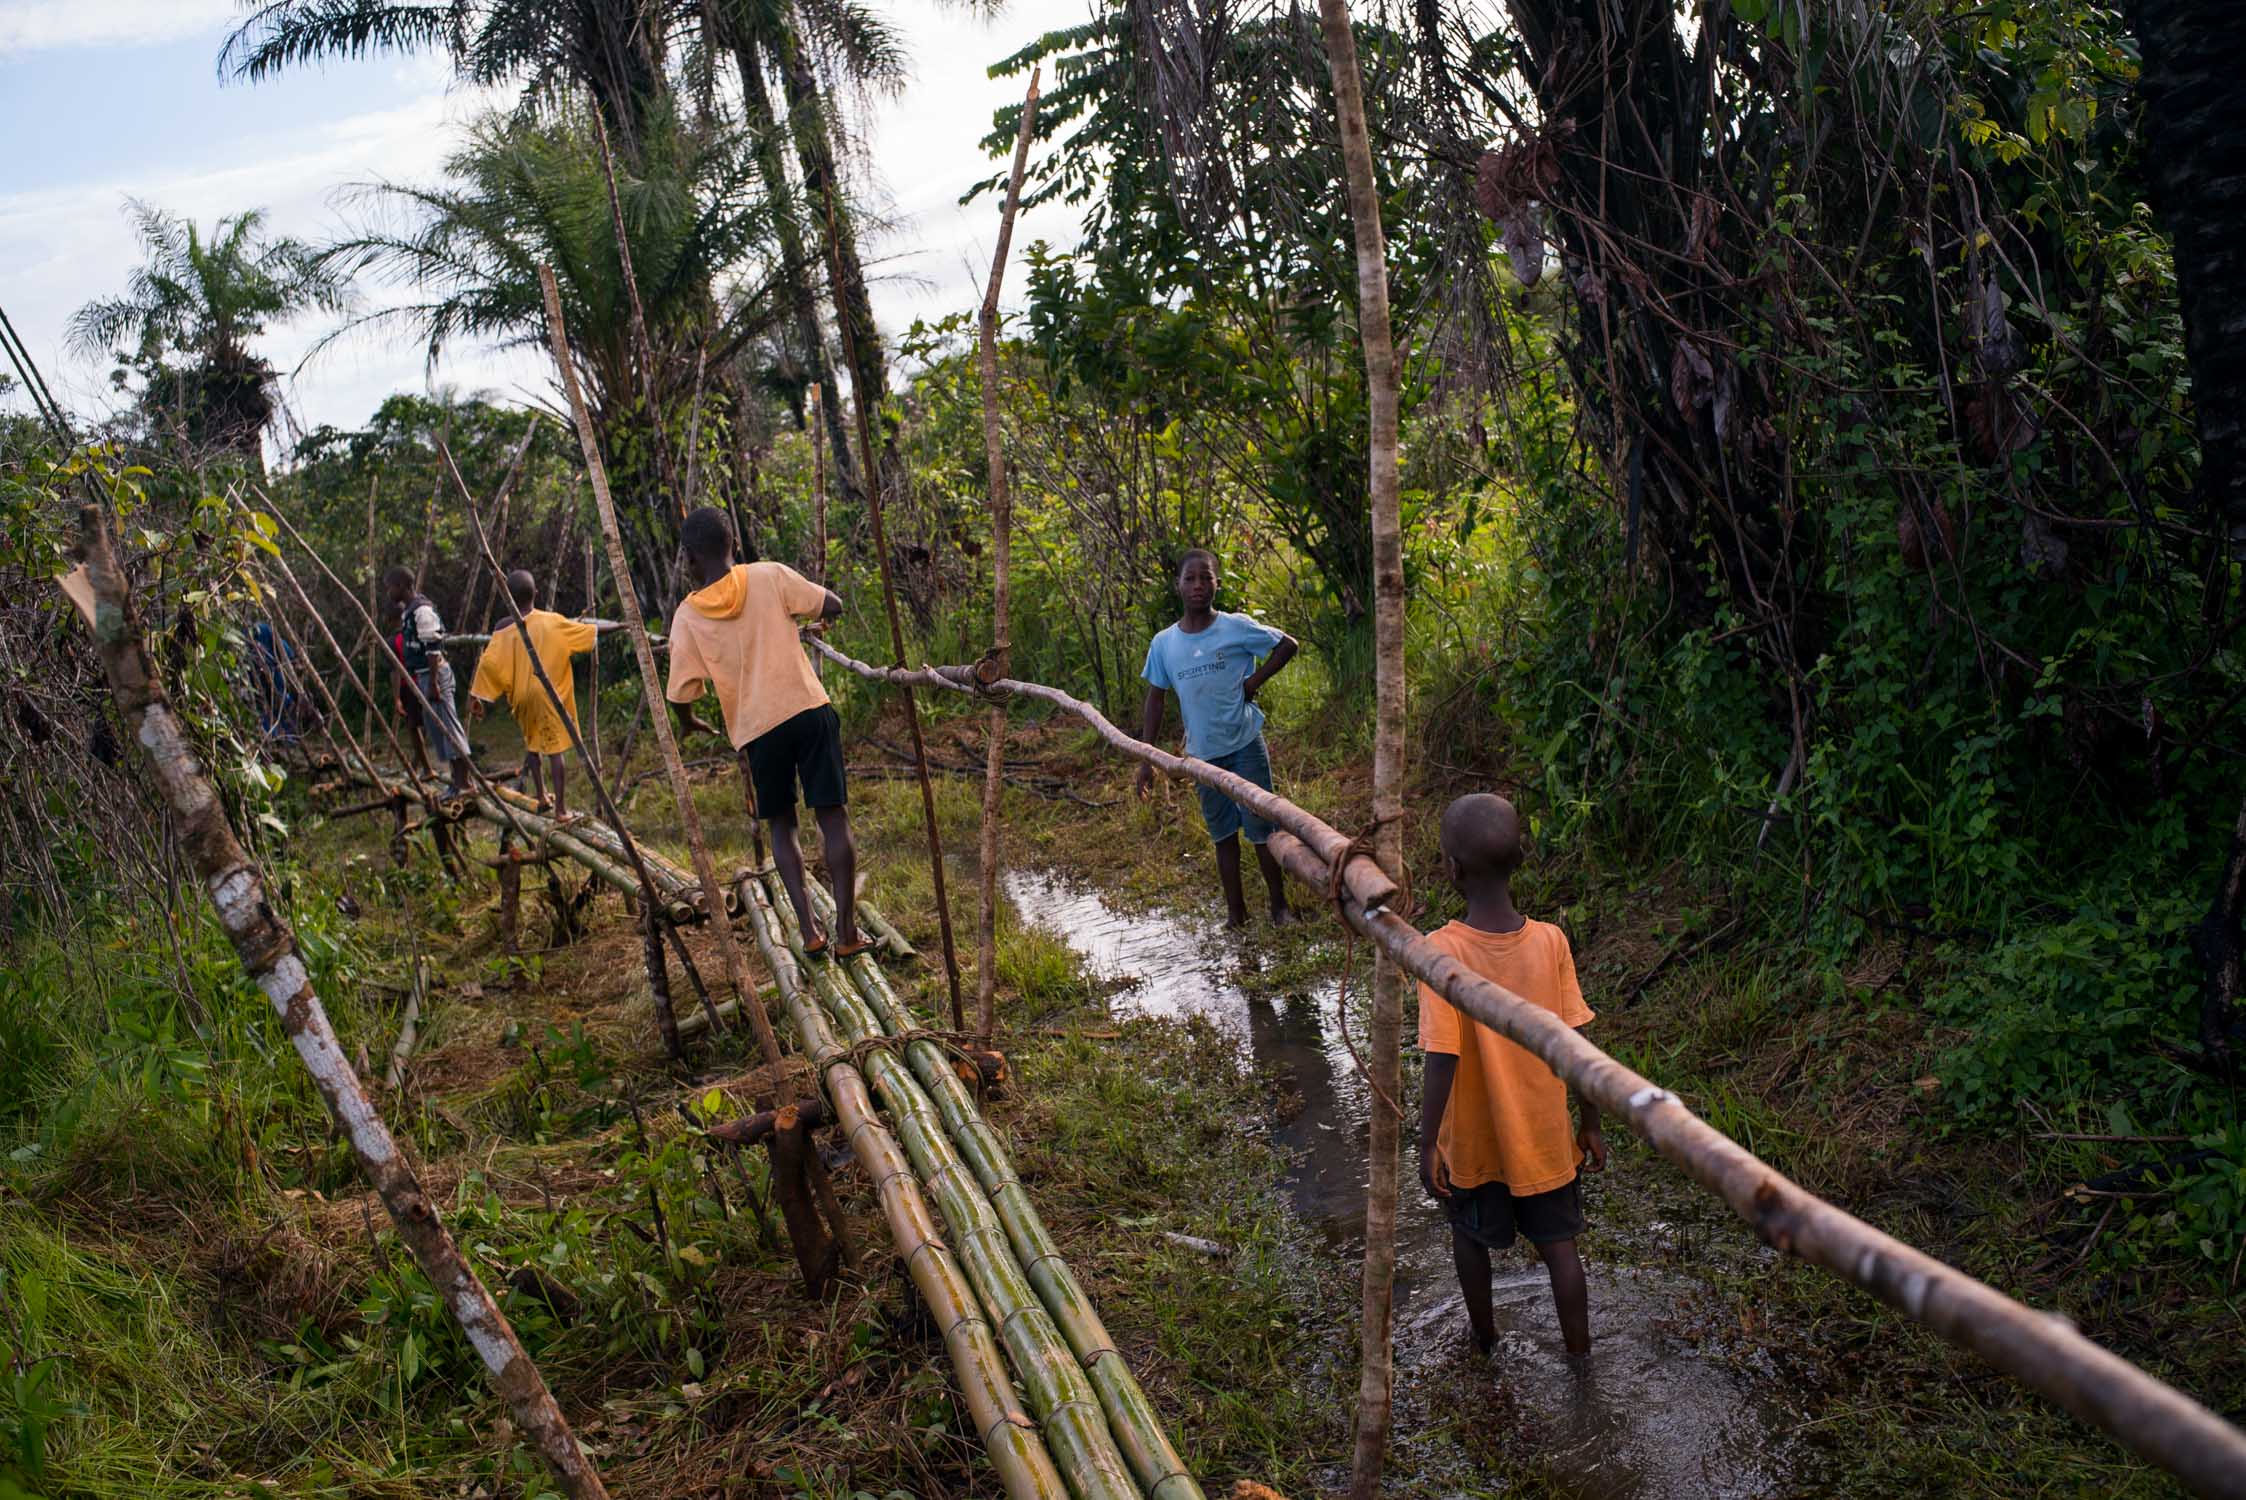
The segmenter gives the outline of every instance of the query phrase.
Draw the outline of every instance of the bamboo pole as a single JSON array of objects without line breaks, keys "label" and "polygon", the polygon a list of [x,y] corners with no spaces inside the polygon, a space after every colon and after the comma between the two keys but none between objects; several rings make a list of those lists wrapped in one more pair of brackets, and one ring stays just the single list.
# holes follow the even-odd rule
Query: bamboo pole
[{"label": "bamboo pole", "polygon": [[[595,778],[599,776],[600,746],[600,678],[599,641],[596,635],[595,647],[588,653],[589,663],[588,693],[590,706],[588,717],[588,745],[595,764]],[[587,616],[597,613],[597,576],[595,571],[594,546],[588,538],[583,545],[583,560],[585,583],[583,607]]]},{"label": "bamboo pole", "polygon": [[[494,637],[494,632],[447,633],[442,644],[448,649],[461,649],[488,645]],[[625,629],[623,622],[588,616],[577,616],[578,623],[592,624],[600,635],[608,635]],[[667,644],[660,636],[652,636],[651,640],[658,651],[667,650]],[[506,633],[503,626],[498,634]]]},{"label": "bamboo pole", "polygon": [[[1396,356],[1389,306],[1384,235],[1349,0],[1320,0],[1321,26],[1335,100],[1355,243],[1361,347],[1366,370],[1369,416],[1369,491],[1375,602],[1376,715],[1372,795],[1374,849],[1389,878],[1403,881],[1404,673],[1404,587],[1398,493],[1398,400]],[[1384,951],[1376,950],[1368,1042],[1370,1083],[1375,1100],[1369,1123],[1366,1224],[1362,1284],[1361,1363],[1351,1487],[1352,1500],[1373,1500],[1378,1493],[1392,1415],[1393,1359],[1393,1290],[1400,1140],[1402,974]]]},{"label": "bamboo pole", "polygon": [[[317,565],[332,587],[336,587],[355,609],[360,608],[355,595],[343,587],[321,555],[313,549],[269,496],[261,490],[259,494],[268,507],[267,511]],[[458,731],[455,746],[457,756],[468,769],[471,779],[478,788],[488,793],[497,789],[473,758],[464,728]],[[323,619],[314,611],[313,618],[346,674],[353,673],[349,658],[336,644]],[[404,673],[401,680],[428,717],[434,717],[433,706],[411,673]],[[529,843],[531,835],[521,820],[510,809],[503,812],[502,819]],[[423,798],[430,808],[432,817],[436,817],[437,801],[432,795]],[[294,586],[294,577],[276,550],[276,558]],[[393,733],[392,747],[399,750],[402,768],[406,762]],[[236,494],[234,500],[237,507],[247,512],[246,506]],[[442,826],[433,829],[442,845]],[[363,621],[372,629],[374,621],[369,615]]]},{"label": "bamboo pole", "polygon": [[862,899],[855,907],[859,922],[874,935],[891,955],[900,960],[909,961],[917,958],[917,951],[894,924],[876,908]]},{"label": "bamboo pole", "polygon": [[711,860],[689,782],[672,732],[647,633],[629,571],[606,473],[566,342],[558,285],[551,267],[541,263],[539,270],[548,321],[548,335],[579,437],[607,547],[612,575],[618,589],[620,610],[631,633],[648,711],[664,762],[729,983],[751,1019],[752,1027],[768,1064],[783,1059],[778,1039],[761,1006],[751,1002],[756,990],[748,978],[739,948],[725,917],[724,895]]},{"label": "bamboo pole", "polygon": [[761,903],[767,920],[777,920],[779,935],[870,1079],[918,1175],[935,1196],[946,1227],[977,1294],[998,1323],[999,1337],[1059,1467],[1079,1500],[1140,1500],[1140,1493],[1099,1400],[1098,1391],[1016,1261],[1001,1220],[946,1132],[940,1112],[889,1044],[874,1013],[829,964],[810,964],[791,905],[754,878],[745,881],[744,901]]},{"label": "bamboo pole", "polygon": [[1377,907],[1397,895],[1397,886],[1368,854],[1353,848],[1350,839],[1292,803],[1230,772],[1193,757],[1176,755],[1139,741],[1120,730],[1095,706],[1049,685],[1008,678],[982,683],[972,666],[953,666],[917,668],[879,667],[850,657],[815,636],[805,636],[813,650],[860,676],[897,685],[922,685],[971,694],[981,692],[1030,698],[1067,710],[1085,720],[1106,744],[1169,775],[1184,777],[1209,786],[1279,827],[1291,831],[1327,860],[1344,862],[1344,880],[1353,896]]},{"label": "bamboo pole", "polygon": [[177,824],[180,844],[200,877],[244,969],[272,1003],[332,1117],[417,1263],[462,1329],[508,1407],[516,1427],[537,1447],[569,1500],[605,1500],[607,1492],[535,1366],[470,1263],[465,1259],[345,1057],[287,923],[269,900],[261,875],[243,851],[146,654],[139,620],[99,506],[87,505],[79,511],[82,557],[97,602],[91,622],[98,656],[131,738],[145,749],[161,796]]},{"label": "bamboo pole", "polygon": [[[283,554],[276,549],[273,555],[274,561],[306,616],[311,620],[318,634],[336,656],[347,678],[371,701],[371,685],[358,680],[348,655],[344,653],[323,618],[313,606]],[[388,715],[377,714],[376,718],[399,761],[401,774],[414,780],[411,765]],[[318,684],[323,702],[331,714],[340,714],[335,702],[316,671],[308,674],[308,679]],[[414,781],[414,798],[433,808],[435,798]],[[369,776],[376,775],[374,767],[361,748],[360,755]],[[248,511],[237,496],[233,496],[237,509]],[[275,512],[282,525],[287,526],[286,518]]]},{"label": "bamboo pole", "polygon": [[[913,1074],[941,1117],[944,1130],[980,1185],[1004,1231],[1015,1259],[1092,1382],[1114,1438],[1142,1492],[1154,1500],[1201,1500],[1203,1493],[1169,1439],[1152,1406],[1023,1187],[998,1136],[987,1123],[944,1049],[919,1033],[921,1025],[870,953],[854,956],[845,966],[862,1001],[870,1032],[898,1039]],[[812,898],[822,917],[828,917],[830,900],[821,891]]]},{"label": "bamboo pole", "polygon": [[[495,527],[504,533],[511,494],[537,430],[537,423],[534,419],[526,428],[525,435],[511,457],[493,504],[496,512]],[[471,566],[465,584],[464,607],[457,619],[457,623],[471,630],[482,628],[483,620],[478,608],[483,602],[484,576]],[[449,450],[448,439],[441,433],[437,440],[440,447]],[[437,486],[442,487],[441,474]]]},{"label": "bamboo pole", "polygon": [[[508,586],[506,572],[490,546],[474,501],[446,445],[440,437],[438,454],[462,501],[480,553],[495,578],[495,586],[522,641],[524,655],[556,718],[560,721],[590,781],[600,808],[642,887],[651,922],[660,921],[661,892],[615,801],[604,787],[572,713],[565,707],[530,635],[528,624]],[[671,1007],[659,1004],[658,1017],[666,1047],[674,1058],[681,1055],[680,1036]],[[723,1032],[724,1025],[697,977],[696,988],[712,1029]],[[674,930],[671,935],[691,973],[692,967]],[[664,985],[651,984],[652,992],[662,996]],[[744,999],[752,992],[736,989]]]},{"label": "bamboo pole", "polygon": [[[367,542],[365,564],[367,572],[367,601],[369,616],[373,615],[379,604],[380,571],[377,544],[377,506],[381,479],[378,472],[370,482],[367,510]],[[370,630],[365,681],[370,687],[377,679],[382,643],[379,630]],[[362,738],[371,740],[373,736],[372,722],[377,710],[371,695],[366,701],[362,725]]]},{"label": "bamboo pole", "polygon": [[819,1071],[855,1157],[865,1171],[907,1271],[940,1332],[976,1432],[987,1450],[1006,1493],[1015,1500],[1062,1500],[1070,1494],[1037,1427],[1017,1396],[1002,1354],[957,1256],[943,1241],[904,1151],[876,1115],[868,1085],[805,988],[802,971],[779,934],[776,914],[764,903],[756,880],[744,878],[741,906],[795,1028],[801,1048]]},{"label": "bamboo pole", "polygon": [[[1543,1009],[1463,969],[1386,908],[1396,889],[1339,832],[1307,812],[1197,758],[1179,757],[1121,733],[1092,706],[1045,685],[1004,680],[987,688],[1069,708],[1122,754],[1221,791],[1276,823],[1270,849],[1286,870],[1322,895],[1333,896],[1336,858],[1351,855],[1336,905],[1342,920],[1373,940],[1416,980],[1430,985],[1465,1013],[1532,1051],[1605,1115],[1617,1116],[1696,1181],[1713,1191],[1767,1242],[1858,1286],[2121,1442],[2143,1458],[2184,1478],[2197,1493],[2227,1500],[2246,1500],[2246,1435],[2199,1403],[2093,1343],[2062,1317],[2040,1314],[1803,1190],[1695,1115],[1672,1095],[1621,1064]],[[863,677],[975,691],[973,668],[955,665],[904,673],[859,662],[826,648],[830,658]]]},{"label": "bamboo pole", "polygon": [[[1040,69],[1034,67],[1021,112],[999,232],[978,324],[978,357],[993,539],[993,642],[989,654],[994,678],[1010,673],[1010,580],[1011,502],[1001,431],[997,351],[999,299],[1039,96]],[[986,714],[986,760],[980,824],[977,989],[978,1032],[987,1040],[994,1027],[996,970],[995,930],[1000,853],[1000,812],[1007,717],[1003,704],[993,703]]]},{"label": "bamboo pole", "polygon": [[813,451],[814,483],[814,580],[824,587],[828,586],[827,497],[823,429],[823,395],[821,387],[815,382],[809,387],[811,447]]},{"label": "bamboo pole", "polygon": [[[923,809],[930,870],[954,1029],[965,1029],[959,969],[947,894],[943,852],[925,744],[916,699],[908,686],[903,696]],[[869,519],[881,577],[884,606],[897,669],[903,669],[907,655],[896,599],[892,564],[886,541],[882,502],[885,475],[877,463],[872,437],[871,410],[883,395],[878,391],[857,389],[855,407]],[[838,319],[846,360],[854,371],[861,369],[850,317]],[[842,306],[847,285],[838,249],[830,264],[837,307]],[[833,204],[829,198],[830,247],[835,247],[836,237],[832,232]]]},{"label": "bamboo pole", "polygon": [[[663,484],[671,497],[675,523],[685,517],[685,501],[662,410],[656,401],[653,348],[636,279],[611,146],[601,113],[595,110],[594,121],[622,279],[625,285],[640,393]],[[558,340],[561,323],[557,287],[548,298],[549,325]],[[605,494],[605,475],[595,491]]]},{"label": "bamboo pole", "polygon": [[[2082,1336],[2064,1317],[2040,1313],[1891,1237],[1799,1187],[1695,1115],[1673,1095],[1616,1061],[1545,1009],[1459,965],[1397,916],[1346,900],[1338,904],[1344,920],[1468,1016],[1533,1052],[1605,1115],[1619,1117],[1694,1180],[1718,1195],[1768,1243],[1849,1281],[2020,1381],[2208,1496],[2246,1497],[2246,1435],[2204,1407]],[[1299,878],[1323,880],[1323,864],[1299,841],[1280,833],[1271,841],[1274,855]]]}]

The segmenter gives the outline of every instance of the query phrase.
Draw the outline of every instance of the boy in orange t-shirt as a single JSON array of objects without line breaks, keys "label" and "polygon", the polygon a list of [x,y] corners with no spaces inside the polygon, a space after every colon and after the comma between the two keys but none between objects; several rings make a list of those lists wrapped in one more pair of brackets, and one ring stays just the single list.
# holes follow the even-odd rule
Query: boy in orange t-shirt
[{"label": "boy in orange t-shirt", "polygon": [[546,805],[542,767],[550,767],[553,789],[551,805],[559,822],[573,821],[566,805],[566,756],[573,746],[568,725],[577,722],[572,659],[597,645],[597,627],[589,622],[572,620],[553,611],[535,608],[537,581],[528,570],[517,569],[507,574],[506,585],[528,631],[530,644],[552,684],[559,712],[530,663],[521,628],[509,621],[499,624],[478,660],[470,690],[471,718],[479,722],[491,703],[505,700],[517,721],[525,744],[525,776],[533,798]]},{"label": "boy in orange t-shirt", "polygon": [[[1577,1178],[1579,1166],[1603,1171],[1607,1154],[1598,1114],[1589,1099],[1575,1098],[1581,1124],[1570,1131],[1569,1088],[1534,1054],[1460,1013],[1428,986],[1421,985],[1419,1031],[1425,1066],[1420,1140],[1421,1180],[1428,1193],[1444,1206],[1453,1227],[1454,1258],[1476,1348],[1485,1354],[1495,1345],[1491,1251],[1511,1247],[1517,1234],[1528,1238],[1549,1271],[1566,1349],[1572,1357],[1589,1354],[1587,1284],[1575,1240],[1586,1227]],[[1519,818],[1511,803],[1493,794],[1472,794],[1451,802],[1441,821],[1440,842],[1447,873],[1467,902],[1466,915],[1430,935],[1429,941],[1467,968],[1581,1028],[1594,1018],[1580,992],[1569,942],[1557,926],[1525,918],[1513,905],[1509,880],[1522,862]]]}]

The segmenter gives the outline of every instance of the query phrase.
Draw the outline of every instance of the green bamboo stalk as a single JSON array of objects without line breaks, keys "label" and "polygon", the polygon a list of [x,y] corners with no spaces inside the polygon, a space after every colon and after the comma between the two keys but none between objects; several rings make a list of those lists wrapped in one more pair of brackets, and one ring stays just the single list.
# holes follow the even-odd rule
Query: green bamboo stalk
[{"label": "green bamboo stalk", "polygon": [[885,915],[871,904],[861,900],[856,907],[857,920],[866,930],[874,935],[893,957],[906,962],[917,958],[917,951],[914,947]]},{"label": "green bamboo stalk", "polygon": [[[677,910],[677,920],[689,922],[697,920],[702,906],[702,892],[698,879],[642,847],[641,854],[655,883],[662,888],[666,898]],[[564,825],[555,824],[565,835],[619,862],[629,857],[617,832],[596,818],[587,818]],[[499,787],[496,793],[518,812],[553,820],[540,812],[536,801],[511,788]]]},{"label": "green bamboo stalk", "polygon": [[[981,1186],[1040,1302],[1069,1342],[1070,1348],[1092,1379],[1112,1433],[1143,1493],[1159,1500],[1204,1500],[1145,1394],[1019,1182],[1001,1143],[981,1116],[973,1098],[941,1049],[923,1038],[905,1047],[912,1069],[942,1117],[950,1140]],[[888,1035],[904,1034],[918,1022],[869,954],[848,961],[860,992]],[[826,893],[813,887],[814,904],[824,901]],[[831,925],[833,915],[822,907],[819,915]]]},{"label": "green bamboo stalk", "polygon": [[[998,1329],[1029,1404],[1078,1500],[1140,1500],[1141,1494],[1121,1445],[1110,1431],[1098,1390],[1013,1256],[1010,1236],[945,1131],[942,1113],[890,1047],[865,1049],[865,1069],[918,1173],[934,1194],[968,1277]],[[855,1044],[887,1036],[875,1012],[830,962],[812,963],[804,954],[792,910],[779,894],[759,888],[753,891],[765,913],[777,912],[780,930],[842,1034]]]},{"label": "green bamboo stalk", "polygon": [[[960,1264],[940,1238],[904,1152],[876,1116],[866,1082],[832,1032],[819,1006],[809,998],[794,958],[777,936],[771,912],[759,901],[745,898],[741,904],[796,1029],[801,1048],[819,1070],[854,1152],[873,1185],[897,1249],[939,1328],[967,1408],[1007,1494],[1015,1500],[1060,1500],[1070,1493],[1038,1428],[1017,1398],[998,1344]],[[744,881],[745,895],[756,894],[755,882]]]}]

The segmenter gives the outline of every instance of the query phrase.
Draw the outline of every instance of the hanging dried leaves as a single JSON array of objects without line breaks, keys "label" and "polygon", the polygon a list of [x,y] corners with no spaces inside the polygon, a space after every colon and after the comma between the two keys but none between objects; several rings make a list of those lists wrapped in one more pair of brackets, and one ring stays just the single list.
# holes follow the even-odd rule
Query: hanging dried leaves
[{"label": "hanging dried leaves", "polygon": [[1559,181],[1559,159],[1549,132],[1524,136],[1493,151],[1484,152],[1476,166],[1475,201],[1481,212],[1500,225],[1504,247],[1514,273],[1524,287],[1540,282],[1545,262],[1544,204]]}]

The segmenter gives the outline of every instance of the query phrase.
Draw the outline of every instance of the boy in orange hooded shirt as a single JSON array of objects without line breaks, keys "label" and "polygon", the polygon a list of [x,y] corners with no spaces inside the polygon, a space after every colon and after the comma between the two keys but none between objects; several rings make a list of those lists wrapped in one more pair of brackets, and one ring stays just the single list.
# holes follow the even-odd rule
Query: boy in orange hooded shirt
[{"label": "boy in orange hooded shirt", "polygon": [[[769,824],[775,862],[812,954],[848,957],[870,947],[855,925],[855,850],[847,807],[845,767],[837,715],[798,638],[799,621],[832,621],[844,608],[838,596],[780,562],[735,563],[731,525],[721,511],[706,506],[686,516],[680,539],[697,588],[673,611],[667,697],[683,734],[702,727],[689,707],[708,689],[718,696],[726,735],[739,754],[751,794],[751,812]],[[819,825],[836,911],[836,932],[829,937],[815,918],[805,890],[796,801],[797,782]]]}]

